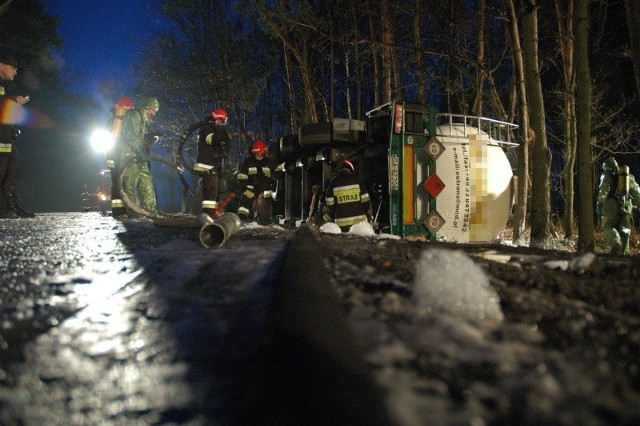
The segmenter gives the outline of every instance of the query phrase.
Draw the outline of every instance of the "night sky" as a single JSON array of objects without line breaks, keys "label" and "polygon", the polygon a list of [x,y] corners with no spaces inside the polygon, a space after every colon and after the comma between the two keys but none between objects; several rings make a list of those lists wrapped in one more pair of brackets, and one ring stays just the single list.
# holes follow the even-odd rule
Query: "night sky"
[{"label": "night sky", "polygon": [[[105,99],[103,85],[116,81],[123,95],[134,87],[135,83],[130,76],[129,71],[154,25],[149,9],[160,4],[161,0],[41,0],[47,14],[60,17],[58,34],[63,40],[64,46],[55,52],[66,72],[79,73],[84,77],[73,84],[72,91],[91,97],[104,107],[104,121],[109,117],[109,109],[116,99]],[[48,137],[47,132],[41,132],[35,137],[24,137],[19,141],[20,169],[19,204],[26,209],[36,212],[65,211],[79,211],[84,205],[80,195],[86,185],[89,192],[96,192],[101,179],[99,173],[104,166],[104,157],[92,150],[89,144],[89,136],[96,123],[87,123],[86,135],[75,135],[76,141],[55,145]],[[65,123],[57,123],[58,129],[65,128]]]},{"label": "night sky", "polygon": [[88,83],[77,85],[77,90],[93,90],[97,96],[97,90],[102,82],[108,79],[118,78],[124,81],[130,80],[128,72],[132,62],[143,46],[139,42],[144,38],[145,32],[150,28],[148,8],[161,2],[156,0],[41,0],[48,14],[58,16],[61,20],[58,33],[64,41],[64,47],[58,52],[68,67],[81,70],[88,78]]}]

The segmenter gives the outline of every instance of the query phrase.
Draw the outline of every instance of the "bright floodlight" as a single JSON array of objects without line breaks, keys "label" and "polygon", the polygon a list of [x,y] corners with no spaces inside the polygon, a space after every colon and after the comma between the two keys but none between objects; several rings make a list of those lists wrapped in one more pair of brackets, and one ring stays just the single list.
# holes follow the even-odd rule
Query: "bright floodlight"
[{"label": "bright floodlight", "polygon": [[114,144],[114,140],[112,134],[108,131],[104,129],[99,129],[94,131],[91,137],[91,144],[94,150],[98,152],[103,153],[108,152],[112,148]]}]

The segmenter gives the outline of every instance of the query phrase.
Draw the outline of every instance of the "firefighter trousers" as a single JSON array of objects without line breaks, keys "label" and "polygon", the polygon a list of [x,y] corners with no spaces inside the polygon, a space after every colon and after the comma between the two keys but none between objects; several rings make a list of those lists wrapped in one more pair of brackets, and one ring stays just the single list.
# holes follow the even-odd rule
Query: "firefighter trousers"
[{"label": "firefighter trousers", "polygon": [[604,214],[602,217],[602,230],[610,245],[612,254],[628,254],[631,230],[633,223],[632,208],[630,204],[626,205],[620,205],[614,199],[609,199],[605,202],[604,209]]},{"label": "firefighter trousers", "polygon": [[238,215],[244,220],[254,221],[256,218],[259,224],[266,225],[271,223],[272,215],[272,197],[265,197],[263,193],[258,196],[253,198],[249,198],[243,195],[239,202]]},{"label": "firefighter trousers", "polygon": [[6,154],[0,154],[0,180],[2,195],[6,203],[11,197],[15,197],[17,193],[17,187],[19,179],[19,170],[18,163],[19,159],[15,144],[14,144],[10,153]]},{"label": "firefighter trousers", "polygon": [[153,178],[150,173],[149,167],[147,162],[135,162],[128,167],[123,176],[123,190],[126,194],[129,200],[134,203],[139,203],[144,210],[151,213],[158,213],[156,194]]}]

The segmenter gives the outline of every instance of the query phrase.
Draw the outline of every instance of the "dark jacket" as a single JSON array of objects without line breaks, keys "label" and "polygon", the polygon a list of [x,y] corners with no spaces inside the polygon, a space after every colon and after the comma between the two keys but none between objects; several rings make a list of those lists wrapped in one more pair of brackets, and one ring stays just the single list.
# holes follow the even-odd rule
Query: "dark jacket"
[{"label": "dark jacket", "polygon": [[243,191],[248,188],[258,195],[266,191],[271,191],[275,190],[276,174],[280,172],[274,160],[265,156],[260,161],[253,156],[249,157],[240,165],[237,177],[240,187]]},{"label": "dark jacket", "polygon": [[[18,130],[15,126],[11,125],[0,124],[0,155],[5,154],[10,154],[12,150],[12,146],[18,134]],[[3,106],[10,98],[5,95],[5,91],[4,87],[0,86],[0,106]]]},{"label": "dark jacket", "polygon": [[197,163],[210,166],[220,167],[222,159],[228,156],[230,135],[220,126],[216,125],[212,120],[204,124],[200,129],[198,139],[198,152]]},{"label": "dark jacket", "polygon": [[351,226],[355,224],[370,220],[371,210],[371,206],[370,197],[364,184],[359,177],[349,170],[344,168],[335,176],[328,186],[325,195],[327,212],[330,216],[324,220],[333,220],[341,229],[344,232],[348,231]]}]

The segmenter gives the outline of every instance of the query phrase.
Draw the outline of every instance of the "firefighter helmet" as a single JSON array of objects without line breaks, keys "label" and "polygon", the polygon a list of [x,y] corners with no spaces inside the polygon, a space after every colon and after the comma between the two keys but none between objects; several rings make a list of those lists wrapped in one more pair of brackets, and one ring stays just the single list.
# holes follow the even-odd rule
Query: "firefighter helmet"
[{"label": "firefighter helmet", "polygon": [[142,109],[152,109],[158,111],[159,109],[159,103],[157,99],[152,97],[145,99],[142,104]]},{"label": "firefighter helmet", "polygon": [[226,124],[228,120],[228,116],[227,112],[223,109],[217,109],[212,112],[209,115],[214,121],[218,119],[222,120],[222,124]]},{"label": "firefighter helmet", "polygon": [[127,110],[132,109],[135,107],[134,103],[130,98],[126,97],[122,97],[116,102],[115,107],[118,108],[123,108]]},{"label": "firefighter helmet", "polygon": [[355,170],[353,163],[350,160],[346,159],[342,159],[338,167],[338,171],[344,170],[345,169],[349,171],[350,172],[354,172]]},{"label": "firefighter helmet", "polygon": [[609,157],[603,164],[603,169],[606,171],[617,171],[618,169],[618,164],[614,157]]},{"label": "firefighter helmet", "polygon": [[251,153],[255,154],[264,155],[266,154],[268,149],[266,144],[263,140],[259,139],[258,138],[253,144],[251,148]]}]

